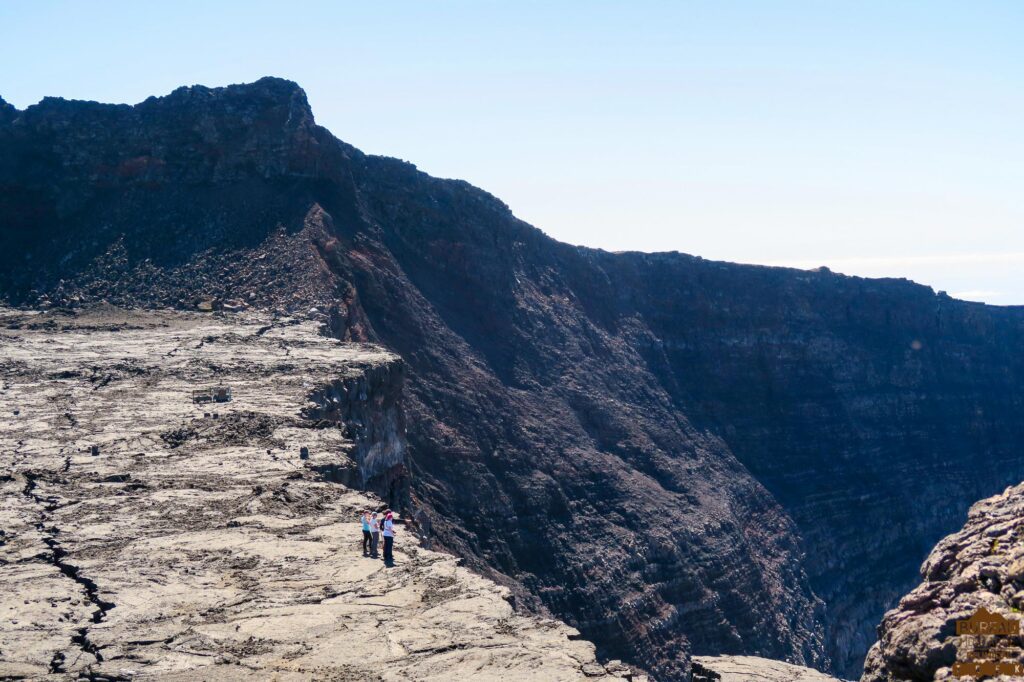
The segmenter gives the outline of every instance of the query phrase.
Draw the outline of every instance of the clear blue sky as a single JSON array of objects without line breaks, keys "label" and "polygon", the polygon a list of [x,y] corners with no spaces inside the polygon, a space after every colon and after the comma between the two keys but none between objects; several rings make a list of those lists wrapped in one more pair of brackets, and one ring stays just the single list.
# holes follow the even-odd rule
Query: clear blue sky
[{"label": "clear blue sky", "polygon": [[608,249],[677,250],[715,259],[812,267],[823,264],[849,274],[905,276],[967,298],[1003,304],[1024,302],[1024,2],[979,0],[674,2],[295,2],[25,2],[0,3],[0,95],[22,109],[47,95],[133,103],[184,84],[222,85],[277,74],[303,85],[319,122],[364,151],[401,157],[438,176],[463,178],[502,197],[518,215],[559,239]]}]

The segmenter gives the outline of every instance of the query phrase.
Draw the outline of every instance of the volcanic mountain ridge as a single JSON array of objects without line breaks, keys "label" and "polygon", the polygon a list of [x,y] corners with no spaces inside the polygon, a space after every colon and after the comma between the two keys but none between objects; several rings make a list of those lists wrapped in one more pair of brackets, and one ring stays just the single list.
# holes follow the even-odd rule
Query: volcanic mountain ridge
[{"label": "volcanic mountain ridge", "polygon": [[406,162],[363,154],[316,125],[302,89],[286,80],[266,79],[244,86],[186,88],[131,106],[47,99],[22,111],[0,102],[0,292],[13,305],[76,306],[103,300],[126,307],[277,311],[321,321],[335,338],[380,344],[404,359],[410,472],[396,470],[374,481],[381,496],[430,517],[433,540],[511,590],[518,607],[556,614],[580,630],[606,658],[621,658],[668,680],[687,678],[690,654],[756,654],[856,676],[882,613],[912,585],[917,564],[936,540],[958,526],[970,502],[1022,480],[1023,311],[962,302],[910,282],[713,262],[680,254],[613,253],[562,244],[516,218],[502,202],[465,182],[432,178]]}]

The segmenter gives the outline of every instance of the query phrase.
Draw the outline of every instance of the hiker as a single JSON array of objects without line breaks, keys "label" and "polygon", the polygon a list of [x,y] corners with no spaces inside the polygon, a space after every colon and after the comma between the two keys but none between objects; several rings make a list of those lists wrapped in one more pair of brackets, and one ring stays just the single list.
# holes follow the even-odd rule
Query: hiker
[{"label": "hiker", "polygon": [[389,509],[384,512],[383,530],[384,542],[383,560],[387,563],[393,562],[393,544],[395,529],[394,531],[393,512]]},{"label": "hiker", "polygon": [[373,512],[370,517],[369,524],[369,529],[371,536],[370,547],[371,549],[370,556],[374,558],[378,556],[377,550],[379,539],[379,535],[380,525],[377,512]]},{"label": "hiker", "polygon": [[364,510],[361,514],[360,518],[362,527],[362,548],[363,556],[369,556],[369,547],[371,542],[370,523],[370,515],[369,511]]}]

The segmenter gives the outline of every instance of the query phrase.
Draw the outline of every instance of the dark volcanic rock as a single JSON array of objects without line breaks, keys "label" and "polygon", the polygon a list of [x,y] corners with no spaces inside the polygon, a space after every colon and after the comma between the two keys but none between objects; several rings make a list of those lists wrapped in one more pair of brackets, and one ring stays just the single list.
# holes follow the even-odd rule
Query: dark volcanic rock
[{"label": "dark volcanic rock", "polygon": [[548,608],[578,627],[606,656],[626,659],[671,680],[685,677],[688,654],[753,654],[827,668],[830,656],[841,674],[855,676],[879,616],[909,585],[928,546],[957,525],[969,502],[1024,477],[1019,414],[1024,367],[1019,353],[1024,314],[960,302],[911,283],[710,262],[678,254],[614,254],[561,244],[515,218],[501,201],[463,182],[434,179],[398,160],[363,155],[315,125],[301,89],[283,80],[265,79],[248,86],[186,89],[130,107],[47,99],[23,112],[0,111],[0,290],[12,303],[41,302],[70,305],[103,299],[123,305],[166,305],[204,309],[256,306],[318,317],[340,338],[379,341],[401,354],[409,367],[405,402],[415,479],[408,503],[428,511],[437,540],[512,589],[523,606]]},{"label": "dark volcanic rock", "polygon": [[[886,614],[879,628],[879,639],[867,656],[862,682],[890,682],[941,679],[950,679],[953,662],[977,660],[972,651],[978,644],[976,636],[956,636],[956,621],[968,619],[980,609],[1017,620],[1024,605],[1024,487],[1023,483],[972,506],[966,523],[961,530],[941,540],[921,567],[922,583],[901,599],[897,607]],[[1003,638],[998,644],[1004,651],[1016,647],[1016,662],[1024,662],[1024,638],[1015,636]]]}]

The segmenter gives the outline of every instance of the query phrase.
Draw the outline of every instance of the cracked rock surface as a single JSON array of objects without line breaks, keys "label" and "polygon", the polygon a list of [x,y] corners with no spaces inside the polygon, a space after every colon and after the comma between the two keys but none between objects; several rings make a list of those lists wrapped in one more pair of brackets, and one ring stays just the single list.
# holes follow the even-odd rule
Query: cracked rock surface
[{"label": "cracked rock surface", "polygon": [[[0,547],[0,678],[318,679],[345,680],[438,679],[630,679],[628,668],[597,664],[592,646],[563,623],[515,614],[499,586],[458,566],[455,557],[422,549],[411,531],[400,526],[392,568],[361,554],[357,511],[381,506],[381,500],[322,479],[318,472],[333,461],[341,466],[357,448],[341,428],[301,417],[310,395],[329,382],[344,382],[398,361],[394,355],[370,345],[343,343],[321,336],[315,323],[264,319],[255,315],[207,316],[167,312],[129,313],[108,307],[76,313],[31,313],[0,309]],[[194,403],[191,391],[220,385],[233,389],[230,403]],[[309,448],[309,459],[299,459],[300,447]]]}]

